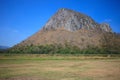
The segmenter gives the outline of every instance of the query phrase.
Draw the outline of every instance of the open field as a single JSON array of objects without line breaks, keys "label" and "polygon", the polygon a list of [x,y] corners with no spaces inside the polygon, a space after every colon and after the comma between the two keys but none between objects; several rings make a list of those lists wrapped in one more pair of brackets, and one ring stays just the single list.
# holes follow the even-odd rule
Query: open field
[{"label": "open field", "polygon": [[0,80],[120,80],[120,57],[100,56],[74,56],[70,55],[62,56],[57,56],[37,55],[19,55],[15,54],[17,55],[0,55]]}]

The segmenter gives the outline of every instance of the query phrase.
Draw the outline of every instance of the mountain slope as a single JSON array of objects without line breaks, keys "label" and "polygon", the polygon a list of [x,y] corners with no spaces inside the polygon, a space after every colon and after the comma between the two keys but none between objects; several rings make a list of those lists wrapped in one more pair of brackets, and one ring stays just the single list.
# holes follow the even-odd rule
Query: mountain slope
[{"label": "mountain slope", "polygon": [[86,48],[88,46],[92,46],[90,45],[95,46],[101,45],[100,44],[100,38],[101,34],[91,31],[85,30],[82,29],[74,32],[71,32],[60,28],[54,31],[45,31],[47,32],[41,31],[39,32],[34,35],[26,40],[19,44],[19,46],[29,45],[33,44],[31,45],[40,45],[55,44],[60,44],[64,45],[64,44],[68,43],[72,45],[77,46],[80,48]]},{"label": "mountain slope", "polygon": [[10,48],[7,46],[0,46],[0,50],[4,50]]}]

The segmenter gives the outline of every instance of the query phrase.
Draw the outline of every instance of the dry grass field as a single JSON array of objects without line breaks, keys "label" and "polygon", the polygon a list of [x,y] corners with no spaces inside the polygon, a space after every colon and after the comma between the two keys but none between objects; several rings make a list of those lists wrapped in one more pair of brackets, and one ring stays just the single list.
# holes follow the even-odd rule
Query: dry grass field
[{"label": "dry grass field", "polygon": [[10,56],[2,56],[4,55],[0,56],[0,80],[120,80],[120,58],[102,57],[95,56],[93,57],[74,56],[65,56],[67,57],[59,56],[47,56],[43,55],[41,56],[37,55],[27,56],[16,56],[18,55]]}]

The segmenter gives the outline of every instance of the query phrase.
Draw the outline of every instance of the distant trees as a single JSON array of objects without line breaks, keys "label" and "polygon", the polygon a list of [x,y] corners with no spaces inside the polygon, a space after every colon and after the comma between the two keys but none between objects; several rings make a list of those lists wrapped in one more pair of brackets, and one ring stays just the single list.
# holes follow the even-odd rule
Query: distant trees
[{"label": "distant trees", "polygon": [[9,50],[6,52],[13,53],[17,53],[15,54],[19,53],[17,54],[21,53],[25,53],[24,54],[28,53],[35,54],[98,54],[103,53],[104,55],[104,50],[103,50],[99,48],[91,47],[84,49],[82,49],[82,50],[77,47],[78,46],[74,46],[68,45],[69,44],[62,46],[64,45],[58,44],[60,45],[55,45],[52,44],[48,45],[41,45],[37,46],[33,45],[21,47],[17,47],[16,49],[16,47]]}]

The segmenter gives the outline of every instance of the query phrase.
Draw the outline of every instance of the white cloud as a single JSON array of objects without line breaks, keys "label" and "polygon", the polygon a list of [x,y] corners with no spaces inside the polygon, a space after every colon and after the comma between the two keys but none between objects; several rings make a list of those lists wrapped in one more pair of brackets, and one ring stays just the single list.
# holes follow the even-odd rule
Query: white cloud
[{"label": "white cloud", "polygon": [[20,31],[16,30],[13,30],[13,32],[18,33]]},{"label": "white cloud", "polygon": [[108,23],[112,22],[112,19],[105,19],[104,22],[108,22]]}]

